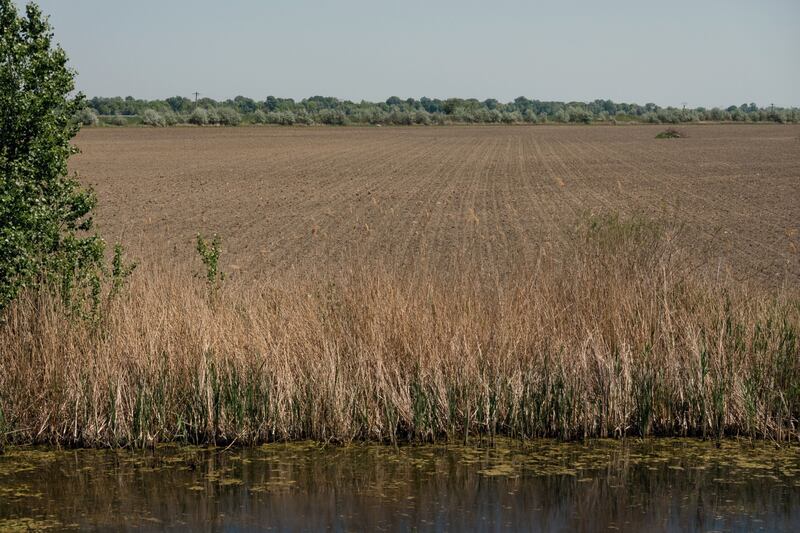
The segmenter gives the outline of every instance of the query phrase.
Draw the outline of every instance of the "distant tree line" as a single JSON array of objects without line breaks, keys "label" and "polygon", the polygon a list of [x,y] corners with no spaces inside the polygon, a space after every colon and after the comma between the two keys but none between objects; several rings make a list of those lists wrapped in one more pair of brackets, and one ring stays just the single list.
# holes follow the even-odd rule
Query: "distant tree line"
[{"label": "distant tree line", "polygon": [[713,109],[662,107],[650,102],[644,105],[600,100],[589,102],[565,102],[532,100],[522,96],[506,104],[493,99],[484,100],[453,98],[445,99],[389,97],[385,102],[354,102],[331,97],[315,96],[298,101],[270,96],[261,101],[241,96],[223,101],[204,98],[194,101],[180,95],[160,100],[142,100],[129,97],[96,97],[88,100],[88,107],[76,117],[86,126],[100,122],[113,125],[140,124],[152,126],[165,126],[182,124],[235,126],[242,123],[257,124],[302,125],[320,124],[337,125],[357,124],[388,125],[423,125],[457,123],[495,124],[576,123],[598,123],[634,122],[675,124],[689,122],[712,121],[800,123],[800,108],[760,107],[753,103]]}]

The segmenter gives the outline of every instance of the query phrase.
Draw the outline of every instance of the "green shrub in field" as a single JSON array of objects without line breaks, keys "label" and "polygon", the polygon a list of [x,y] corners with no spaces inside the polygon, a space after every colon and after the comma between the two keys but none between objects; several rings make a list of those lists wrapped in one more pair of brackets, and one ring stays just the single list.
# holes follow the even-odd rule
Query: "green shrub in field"
[{"label": "green shrub in field", "polygon": [[430,125],[431,121],[430,113],[421,109],[414,114],[414,123],[422,125]]},{"label": "green shrub in field", "polygon": [[657,134],[655,138],[659,139],[682,138],[685,135],[673,128],[669,128]]},{"label": "green shrub in field", "polygon": [[566,113],[569,117],[568,122],[589,124],[593,122],[593,116],[591,112],[581,107],[571,106],[567,108]]},{"label": "green shrub in field", "polygon": [[254,112],[252,117],[253,123],[258,124],[267,124],[268,120],[267,114],[262,110],[259,109]]},{"label": "green shrub in field", "polygon": [[408,113],[394,109],[385,119],[386,123],[394,125],[411,125],[413,122],[413,117]]},{"label": "green shrub in field", "polygon": [[[344,112],[339,110],[323,109],[319,114],[319,120],[322,124],[333,125],[345,125],[348,123],[348,119]],[[409,118],[409,124],[410,122],[410,116]]]},{"label": "green shrub in field", "polygon": [[215,125],[220,124],[221,119],[218,110],[214,108],[210,108],[206,110],[208,118],[208,124],[212,124]]},{"label": "green shrub in field", "polygon": [[119,114],[115,114],[115,115],[111,117],[108,121],[109,124],[116,126],[124,126],[128,124],[127,120],[123,115]]},{"label": "green shrub in field", "polygon": [[173,126],[183,122],[183,117],[182,117],[173,111],[168,110],[162,113],[163,120],[166,126]]},{"label": "green shrub in field", "polygon": [[205,109],[201,108],[197,108],[192,111],[189,117],[189,123],[200,126],[203,126],[209,124],[209,118],[208,113]]},{"label": "green shrub in field", "polygon": [[303,109],[300,109],[293,113],[294,119],[294,123],[304,125],[310,125],[314,123],[312,116],[308,112]]},{"label": "green shrub in field", "polygon": [[565,123],[569,122],[571,117],[570,116],[568,112],[563,109],[560,109],[555,113],[554,118],[555,121],[561,123]]},{"label": "green shrub in field", "polygon": [[266,115],[265,122],[271,124],[288,125],[292,125],[296,123],[308,124],[312,122],[310,118],[305,112],[301,117],[290,111],[278,111],[267,113]]},{"label": "green shrub in field", "polygon": [[166,125],[164,118],[157,112],[151,109],[146,109],[142,114],[141,119],[143,124],[148,126],[157,127],[162,127]]},{"label": "green shrub in field", "polygon": [[92,126],[97,125],[99,121],[97,115],[93,109],[89,108],[84,108],[77,112],[75,116],[76,121],[81,125],[88,126]]},{"label": "green shrub in field", "polygon": [[228,107],[222,107],[216,110],[218,116],[217,123],[226,126],[235,126],[241,124],[241,115],[235,109]]},{"label": "green shrub in field", "polygon": [[647,123],[655,124],[659,124],[662,122],[661,121],[656,113],[652,112],[648,112],[642,116],[643,121]]}]

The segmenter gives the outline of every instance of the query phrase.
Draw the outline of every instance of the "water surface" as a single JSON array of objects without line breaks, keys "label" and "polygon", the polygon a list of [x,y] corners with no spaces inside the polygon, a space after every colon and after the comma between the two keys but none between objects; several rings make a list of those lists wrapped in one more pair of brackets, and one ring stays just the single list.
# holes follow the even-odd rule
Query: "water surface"
[{"label": "water surface", "polygon": [[226,531],[291,530],[379,531],[384,530],[641,530],[800,531],[800,446],[724,441],[719,449],[707,441],[660,439],[646,442],[598,441],[579,443],[497,441],[494,447],[442,445],[392,447],[375,445],[325,446],[313,443],[272,444],[256,448],[235,449],[165,446],[146,451],[104,450],[70,450],[12,447],[0,459],[0,530],[59,529],[96,530],[100,529]]}]

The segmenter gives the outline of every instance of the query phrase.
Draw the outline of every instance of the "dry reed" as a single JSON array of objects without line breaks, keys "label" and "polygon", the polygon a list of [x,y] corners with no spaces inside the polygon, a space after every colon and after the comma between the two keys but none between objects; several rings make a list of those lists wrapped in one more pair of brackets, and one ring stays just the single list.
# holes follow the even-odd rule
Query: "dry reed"
[{"label": "dry reed", "polygon": [[162,441],[255,443],[288,439],[409,441],[461,440],[474,435],[575,438],[638,435],[743,436],[784,440],[797,438],[800,409],[800,301],[793,292],[744,287],[682,270],[683,261],[661,232],[646,224],[607,219],[590,222],[572,251],[498,277],[474,272],[413,274],[375,267],[302,278],[286,274],[276,279],[227,284],[212,294],[191,274],[151,266],[136,273],[124,295],[109,305],[98,323],[67,318],[57,301],[45,294],[27,295],[10,308],[0,329],[0,432],[10,441],[85,446],[143,446]]}]

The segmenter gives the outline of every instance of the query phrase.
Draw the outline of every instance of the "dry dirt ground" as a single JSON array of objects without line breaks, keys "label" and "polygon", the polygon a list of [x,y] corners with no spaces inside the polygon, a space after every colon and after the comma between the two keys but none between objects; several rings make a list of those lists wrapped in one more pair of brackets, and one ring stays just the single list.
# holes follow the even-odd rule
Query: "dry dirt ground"
[{"label": "dry dirt ground", "polygon": [[499,273],[564,245],[565,231],[592,212],[642,213],[680,228],[679,239],[709,271],[733,271],[736,277],[795,284],[800,281],[800,126],[762,125],[699,125],[681,127],[687,138],[659,140],[653,138],[664,126],[594,126],[347,128],[98,128],[82,130],[75,142],[83,151],[70,163],[84,182],[93,184],[99,196],[98,227],[108,241],[120,240],[140,262],[169,261],[200,266],[193,246],[196,232],[221,234],[224,244],[223,267],[234,276],[265,275],[287,269],[338,267],[347,262],[381,262],[421,269],[453,269],[468,266]]}]

